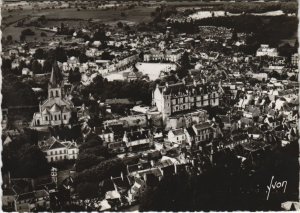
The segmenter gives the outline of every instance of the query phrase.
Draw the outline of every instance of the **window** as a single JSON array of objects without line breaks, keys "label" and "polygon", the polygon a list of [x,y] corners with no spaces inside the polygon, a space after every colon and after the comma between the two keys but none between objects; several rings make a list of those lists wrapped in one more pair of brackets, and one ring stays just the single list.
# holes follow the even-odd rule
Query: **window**
[{"label": "window", "polygon": [[60,154],[62,154],[62,150],[60,150]]},{"label": "window", "polygon": [[66,120],[67,119],[65,114],[64,116],[64,120]]},{"label": "window", "polygon": [[53,157],[51,157],[50,160],[51,163],[53,161]]},{"label": "window", "polygon": [[61,120],[61,116],[59,115],[58,114],[58,119]]},{"label": "window", "polygon": [[48,121],[48,116],[45,116],[45,120]]},{"label": "window", "polygon": [[57,119],[57,115],[55,115],[54,118],[55,122]]},{"label": "window", "polygon": [[66,150],[64,150],[65,155],[66,154]]},{"label": "window", "polygon": [[58,91],[56,91],[56,97],[60,96],[59,95]]},{"label": "window", "polygon": [[53,91],[51,91],[50,96],[51,97],[53,97]]},{"label": "window", "polygon": [[60,158],[61,161],[63,159],[61,155]]},{"label": "window", "polygon": [[57,155],[57,151],[55,151],[55,155]]}]

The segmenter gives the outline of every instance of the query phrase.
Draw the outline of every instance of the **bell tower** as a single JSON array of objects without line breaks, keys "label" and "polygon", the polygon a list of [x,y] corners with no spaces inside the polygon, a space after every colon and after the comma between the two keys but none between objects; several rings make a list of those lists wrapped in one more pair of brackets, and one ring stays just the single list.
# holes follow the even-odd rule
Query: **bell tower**
[{"label": "bell tower", "polygon": [[52,66],[52,70],[50,80],[48,84],[48,99],[59,97],[63,97],[63,76],[60,69],[59,68],[57,62],[55,61]]}]

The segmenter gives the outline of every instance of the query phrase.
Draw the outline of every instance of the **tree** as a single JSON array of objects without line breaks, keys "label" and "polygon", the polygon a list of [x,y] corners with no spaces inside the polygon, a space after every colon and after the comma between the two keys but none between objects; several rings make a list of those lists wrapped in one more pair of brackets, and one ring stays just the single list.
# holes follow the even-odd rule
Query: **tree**
[{"label": "tree", "polygon": [[12,40],[12,36],[10,35],[7,36],[7,41],[11,42]]},{"label": "tree", "polygon": [[188,68],[189,70],[191,66],[190,63],[189,54],[186,52],[184,52],[179,62],[180,63],[180,67],[178,71],[178,74],[179,78],[183,78],[183,77],[187,76],[188,72]]},{"label": "tree", "polygon": [[26,178],[37,177],[43,175],[49,174],[49,166],[44,154],[39,148],[36,144],[37,144],[38,137],[37,132],[29,129],[24,129],[24,133],[16,137],[13,141],[3,148],[2,158],[4,167],[2,171],[7,172],[11,172],[12,177],[19,177]]},{"label": "tree", "polygon": [[52,65],[53,63],[51,59],[46,59],[43,66],[43,73],[47,73],[51,72],[52,68]]},{"label": "tree", "polygon": [[32,70],[34,74],[38,74],[42,73],[42,65],[36,60],[35,59],[32,63]]},{"label": "tree", "polygon": [[40,48],[38,48],[33,55],[34,58],[37,59],[45,59],[45,55],[46,57],[44,50]]},{"label": "tree", "polygon": [[117,25],[120,29],[121,28],[123,27],[123,23],[122,22],[118,22]]},{"label": "tree", "polygon": [[65,50],[63,50],[65,49],[61,47],[57,47],[54,52],[55,54],[55,59],[58,61],[62,62],[66,62],[67,60],[67,55]]},{"label": "tree", "polygon": [[236,29],[234,29],[232,35],[232,39],[231,37],[232,41],[237,41],[238,39],[237,33]]},{"label": "tree", "polygon": [[79,83],[81,80],[81,74],[78,67],[76,67],[74,71],[72,70],[70,70],[68,79],[70,83]]},{"label": "tree", "polygon": [[83,199],[89,198],[93,198],[98,196],[99,190],[98,183],[96,182],[81,182],[83,183],[78,183],[76,187],[76,191],[78,192],[80,198]]},{"label": "tree", "polygon": [[84,63],[88,62],[88,58],[85,54],[81,53],[80,53],[79,57],[79,61],[80,63]]},{"label": "tree", "polygon": [[24,30],[21,32],[21,35],[27,36],[31,36],[35,35],[35,32],[33,31],[29,28]]}]

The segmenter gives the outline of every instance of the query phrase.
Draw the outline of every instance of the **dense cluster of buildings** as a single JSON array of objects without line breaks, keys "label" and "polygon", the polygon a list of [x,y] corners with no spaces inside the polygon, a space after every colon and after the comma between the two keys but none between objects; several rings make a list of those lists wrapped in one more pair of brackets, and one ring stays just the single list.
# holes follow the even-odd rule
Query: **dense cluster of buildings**
[{"label": "dense cluster of buildings", "polygon": [[[40,99],[37,112],[33,113],[29,127],[47,136],[38,138],[37,146],[44,154],[45,158],[50,165],[63,165],[67,162],[72,162],[74,167],[68,169],[67,176],[60,177],[61,172],[53,168],[46,182],[38,183],[36,179],[4,177],[3,204],[7,209],[14,211],[29,211],[48,210],[57,205],[59,200],[95,211],[118,210],[138,203],[142,195],[148,187],[157,185],[165,176],[178,174],[184,172],[193,175],[203,174],[208,165],[213,166],[216,154],[225,150],[235,150],[237,156],[243,160],[253,160],[257,153],[261,154],[275,146],[283,147],[294,142],[298,138],[299,104],[298,66],[299,62],[298,53],[293,54],[289,63],[285,57],[279,56],[277,49],[263,43],[254,55],[247,55],[237,50],[238,46],[245,45],[247,34],[237,34],[237,41],[232,42],[232,29],[203,26],[195,34],[175,33],[168,26],[165,33],[150,32],[126,33],[114,28],[107,30],[106,34],[107,40],[105,46],[99,41],[84,41],[80,34],[90,35],[96,33],[94,29],[77,29],[70,38],[62,41],[55,40],[58,35],[49,43],[30,43],[27,48],[18,44],[5,47],[1,57],[12,60],[11,70],[22,67],[21,75],[30,79],[48,78],[47,98],[38,95],[39,88],[31,88]],[[112,156],[125,162],[127,171],[120,172],[120,176],[99,180],[99,194],[93,198],[79,198],[72,178],[76,172],[76,161],[80,155],[81,147],[91,135],[95,135]],[[137,80],[156,85],[151,89],[152,97],[148,105],[125,98],[105,99],[89,94],[88,100],[83,100],[81,91],[92,83],[94,78],[101,75],[105,78],[110,73],[121,74],[130,83]],[[70,52],[80,50],[81,56],[68,55],[64,62],[53,61],[49,75],[33,73],[31,64],[38,49],[42,49],[46,52],[59,46]],[[142,70],[136,69],[136,63],[148,62],[152,66],[163,63],[170,63],[169,69],[160,71],[155,79],[146,78]],[[2,110],[4,117],[3,122],[4,147],[13,142],[16,137],[24,133],[20,130],[12,129],[8,124],[9,108]],[[54,133],[59,128],[71,129],[76,125],[81,136],[76,140],[59,139]],[[188,54],[190,68],[186,68],[186,76],[179,79],[178,74],[184,52]],[[82,80],[76,85],[69,81],[69,74],[78,68]],[[103,112],[92,111],[91,103],[95,103]],[[171,23],[180,21],[187,22],[178,16],[170,19]],[[119,106],[130,110],[127,114],[116,110]],[[44,67],[46,59],[38,59],[37,63]],[[92,113],[99,119],[91,122]],[[227,50],[226,54],[217,48]]]}]

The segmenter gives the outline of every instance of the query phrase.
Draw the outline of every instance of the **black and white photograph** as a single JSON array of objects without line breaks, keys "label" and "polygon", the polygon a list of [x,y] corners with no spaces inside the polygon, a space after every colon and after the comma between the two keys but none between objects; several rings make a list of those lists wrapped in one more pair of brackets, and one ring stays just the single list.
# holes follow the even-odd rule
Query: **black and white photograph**
[{"label": "black and white photograph", "polygon": [[300,211],[299,178],[299,79],[298,0],[47,0],[2,0],[1,4],[1,163],[1,180],[2,212],[172,212]]}]

